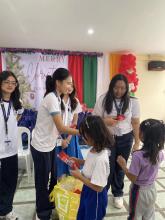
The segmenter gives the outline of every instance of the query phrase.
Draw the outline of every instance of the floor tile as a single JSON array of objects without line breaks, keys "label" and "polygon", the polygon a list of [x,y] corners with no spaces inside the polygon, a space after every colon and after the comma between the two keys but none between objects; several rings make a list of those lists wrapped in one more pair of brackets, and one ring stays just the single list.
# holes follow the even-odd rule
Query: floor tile
[{"label": "floor tile", "polygon": [[19,220],[32,220],[35,212],[35,204],[26,204],[24,205],[14,205],[14,209],[17,214],[19,218]]},{"label": "floor tile", "polygon": [[161,193],[158,193],[156,204],[159,206],[157,207],[164,208],[165,208],[165,192]]},{"label": "floor tile", "polygon": [[21,203],[33,201],[32,202],[34,201],[35,203],[35,190],[34,188],[32,189],[25,189],[27,190],[18,189],[15,195],[14,199],[14,203]]},{"label": "floor tile", "polygon": [[165,220],[165,217],[160,214],[161,213],[157,212],[155,214],[155,219],[158,220]]}]

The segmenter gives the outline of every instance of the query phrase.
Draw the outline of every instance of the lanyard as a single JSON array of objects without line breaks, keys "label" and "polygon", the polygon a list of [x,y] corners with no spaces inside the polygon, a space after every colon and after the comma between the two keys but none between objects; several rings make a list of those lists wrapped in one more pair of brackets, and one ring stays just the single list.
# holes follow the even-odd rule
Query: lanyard
[{"label": "lanyard", "polygon": [[6,111],[4,105],[4,104],[2,101],[1,104],[0,102],[3,114],[5,125],[6,136],[7,134],[8,136],[8,127],[7,122],[9,118],[10,114],[11,106],[11,102],[9,102],[8,111],[7,110],[7,114],[6,116]]},{"label": "lanyard", "polygon": [[121,115],[122,111],[123,103],[122,99],[119,104],[118,106],[117,103],[115,99],[114,98],[114,102],[117,113],[117,115]]},{"label": "lanyard", "polygon": [[68,100],[66,104],[64,101],[65,100],[62,100],[63,104],[64,104],[65,108],[63,116],[63,122],[65,126],[69,126],[69,124],[68,123],[70,114],[69,114],[71,111],[70,100]]}]

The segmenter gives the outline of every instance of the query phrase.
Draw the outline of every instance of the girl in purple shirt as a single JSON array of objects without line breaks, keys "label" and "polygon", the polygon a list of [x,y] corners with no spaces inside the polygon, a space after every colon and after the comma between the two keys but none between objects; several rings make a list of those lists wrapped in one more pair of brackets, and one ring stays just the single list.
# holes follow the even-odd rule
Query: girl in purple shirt
[{"label": "girl in purple shirt", "polygon": [[132,156],[132,161],[129,169],[127,168],[125,159],[121,156],[118,157],[117,160],[118,163],[121,167],[130,181],[132,182],[130,189],[129,213],[128,220],[155,220],[155,213],[154,208],[156,199],[156,195],[155,182],[160,164],[164,158],[163,150],[164,146],[165,138],[165,126],[163,122],[155,119],[147,119],[140,124],[140,138],[143,144],[142,149],[134,152]]}]

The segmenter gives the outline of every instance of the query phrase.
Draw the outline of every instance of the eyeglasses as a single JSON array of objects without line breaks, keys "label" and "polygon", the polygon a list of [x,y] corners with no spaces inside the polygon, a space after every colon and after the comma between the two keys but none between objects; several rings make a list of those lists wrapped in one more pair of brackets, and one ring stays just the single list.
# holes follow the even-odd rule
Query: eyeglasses
[{"label": "eyeglasses", "polygon": [[5,80],[7,81],[3,81],[3,84],[7,85],[11,85],[16,87],[17,86],[17,82],[15,81],[11,81]]}]

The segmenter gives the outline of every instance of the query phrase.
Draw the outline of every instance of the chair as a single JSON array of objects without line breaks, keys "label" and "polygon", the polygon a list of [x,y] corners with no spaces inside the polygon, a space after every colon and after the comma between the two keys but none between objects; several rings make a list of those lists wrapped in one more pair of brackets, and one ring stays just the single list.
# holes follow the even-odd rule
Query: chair
[{"label": "chair", "polygon": [[[30,181],[30,176],[32,175],[31,166],[31,160],[30,145],[30,130],[28,128],[24,127],[18,127],[18,156],[20,157],[24,157],[26,162],[26,168],[28,179],[28,184]],[[22,138],[22,136],[24,133],[27,134],[27,147],[28,148],[24,149]]]}]

